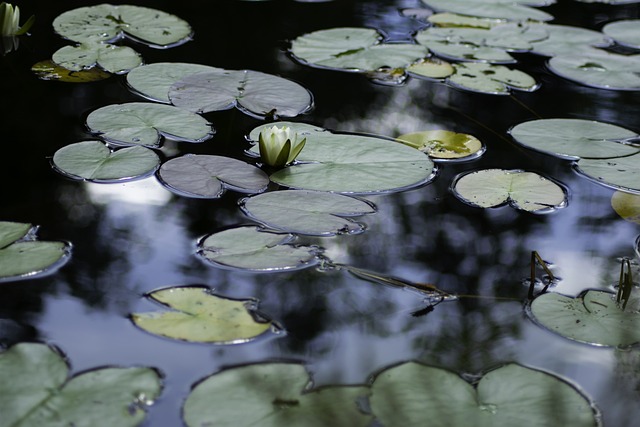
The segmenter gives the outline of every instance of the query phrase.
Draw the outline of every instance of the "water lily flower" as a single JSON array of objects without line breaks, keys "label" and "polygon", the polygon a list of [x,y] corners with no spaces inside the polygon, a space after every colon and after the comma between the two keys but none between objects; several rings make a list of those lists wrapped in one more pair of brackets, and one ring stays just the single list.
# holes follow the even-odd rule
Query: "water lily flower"
[{"label": "water lily flower", "polygon": [[267,165],[274,167],[282,167],[289,163],[293,162],[303,148],[306,142],[306,138],[299,140],[297,133],[286,126],[280,128],[274,125],[271,128],[267,127],[260,132],[259,139],[259,150],[262,161]]},{"label": "water lily flower", "polygon": [[19,8],[3,1],[0,5],[0,35],[4,37],[9,37],[23,35],[30,29],[36,18],[32,15],[21,28],[19,24],[20,14]]}]

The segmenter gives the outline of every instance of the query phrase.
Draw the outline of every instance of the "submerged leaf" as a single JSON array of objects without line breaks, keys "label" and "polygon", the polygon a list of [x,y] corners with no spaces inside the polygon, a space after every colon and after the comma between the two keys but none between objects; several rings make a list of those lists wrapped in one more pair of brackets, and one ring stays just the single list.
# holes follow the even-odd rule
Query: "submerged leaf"
[{"label": "submerged leaf", "polygon": [[211,155],[194,155],[190,154],[172,159],[162,165],[158,173],[159,178],[171,190],[175,190],[177,194],[189,197],[210,198],[216,198],[221,196],[226,188],[249,193],[257,193],[265,190],[269,182],[267,175],[260,169],[245,162],[231,158]]},{"label": "submerged leaf", "polygon": [[566,206],[566,192],[562,187],[550,180],[535,173],[517,170],[487,169],[462,174],[454,179],[453,188],[454,195],[466,203],[483,208],[494,207],[509,203],[512,207],[534,213],[544,213]]},{"label": "submerged leaf", "polygon": [[147,295],[149,298],[174,310],[159,312],[135,313],[131,315],[133,323],[150,333],[174,339],[196,342],[223,344],[233,344],[247,342],[263,334],[272,328],[272,322],[262,318],[258,320],[255,312],[256,300],[234,300],[213,294],[207,287],[173,287],[155,291]]},{"label": "submerged leaf", "polygon": [[111,143],[125,145],[139,145],[155,147],[160,146],[160,135],[173,139],[195,143],[204,141],[212,137],[213,131],[209,123],[202,116],[171,106],[167,105],[138,102],[130,103],[109,105],[93,111],[87,118],[87,125],[92,132],[100,134],[102,138]]},{"label": "submerged leaf", "polygon": [[315,427],[325,427],[329,425],[337,427],[366,427],[372,422],[372,416],[361,412],[356,402],[370,393],[367,386],[335,386],[311,389],[311,380],[303,365],[292,363],[266,363],[237,367],[221,371],[196,384],[184,403],[183,412],[184,422],[191,427],[209,425],[247,427],[251,426],[270,427],[294,426]]},{"label": "submerged leaf", "polygon": [[[306,137],[306,145],[299,155],[295,164],[276,172],[270,176],[271,180],[281,185],[297,189],[313,190],[360,194],[399,191],[429,182],[434,176],[434,165],[427,155],[415,149],[385,139],[367,136],[334,133],[321,128],[302,123],[282,122],[302,137]],[[270,125],[263,125],[252,130],[249,138],[256,142],[262,127]]]},{"label": "submerged leaf", "polygon": [[199,250],[197,255],[217,266],[264,272],[274,272],[286,270],[295,270],[309,267],[314,265],[318,262],[317,255],[321,252],[320,248],[309,246],[295,246],[291,244],[295,237],[291,234],[283,234],[268,232],[254,226],[244,226],[224,230],[204,237],[198,244]]},{"label": "submerged leaf", "polygon": [[161,392],[161,382],[158,374],[154,369],[141,367],[123,368],[105,368],[86,372],[68,379],[69,368],[58,352],[43,344],[22,343],[13,346],[0,354],[0,426],[51,426],[64,425],[87,426],[114,426],[131,427],[139,425],[145,418],[146,407],[152,403]]},{"label": "submerged leaf", "polygon": [[345,233],[352,234],[364,231],[364,225],[345,217],[364,215],[375,212],[375,208],[371,203],[352,197],[338,194],[303,190],[289,190],[266,193],[243,199],[241,206],[242,210],[250,217],[268,226],[291,233],[326,236]]},{"label": "submerged leaf", "polygon": [[581,392],[561,378],[547,373],[515,364],[507,364],[486,373],[477,383],[472,385],[454,372],[413,362],[406,362],[378,373],[373,381],[370,402],[372,413],[384,426],[466,427],[471,426],[484,427],[542,426],[595,427],[599,425],[598,416],[592,404]]},{"label": "submerged leaf", "polygon": [[632,194],[620,191],[616,191],[613,195],[611,200],[611,204],[616,213],[625,220],[639,224],[640,224],[640,194]]},{"label": "submerged leaf", "polygon": [[139,146],[125,148],[112,152],[104,143],[97,141],[83,141],[63,147],[55,152],[52,161],[57,170],[68,177],[96,182],[110,182],[128,180],[149,175],[160,165],[160,159],[152,150]]},{"label": "submerged leaf", "polygon": [[605,346],[630,346],[640,342],[640,298],[636,295],[632,295],[624,310],[616,303],[614,294],[606,291],[587,290],[575,298],[554,293],[543,294],[532,301],[530,308],[530,313],[534,321],[546,328],[569,339],[591,344]]}]

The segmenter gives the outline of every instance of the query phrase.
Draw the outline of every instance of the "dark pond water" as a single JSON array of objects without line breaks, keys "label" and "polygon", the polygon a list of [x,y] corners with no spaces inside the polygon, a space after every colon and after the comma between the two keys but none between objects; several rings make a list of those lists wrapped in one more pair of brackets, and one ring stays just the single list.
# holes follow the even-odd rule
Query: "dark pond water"
[{"label": "dark pond water", "polygon": [[[525,317],[523,310],[531,250],[552,262],[563,279],[556,291],[573,295],[588,287],[602,288],[616,280],[620,256],[632,256],[639,225],[621,220],[609,205],[614,191],[577,176],[569,163],[516,147],[505,132],[512,126],[538,116],[598,120],[640,131],[640,100],[637,92],[616,92],[584,87],[556,77],[545,69],[543,58],[523,55],[519,64],[543,84],[537,92],[498,97],[460,91],[438,83],[411,79],[403,87],[376,86],[362,76],[308,68],[291,61],[284,52],[286,41],[312,30],[342,26],[375,27],[400,40],[424,24],[398,14],[398,8],[420,7],[420,1],[338,0],[324,3],[219,1],[129,2],[171,12],[190,22],[195,31],[194,41],[166,51],[137,46],[147,63],[166,61],[199,63],[230,69],[251,69],[284,76],[305,85],[315,96],[315,109],[300,120],[336,130],[365,132],[392,136],[436,127],[475,135],[487,145],[486,155],[474,162],[443,165],[433,183],[406,192],[370,197],[380,211],[363,219],[369,228],[364,234],[314,240],[336,261],[419,282],[433,283],[448,292],[483,296],[440,305],[424,318],[410,315],[425,305],[418,294],[366,282],[344,273],[309,270],[265,275],[217,269],[201,262],[195,255],[197,238],[226,226],[249,222],[237,207],[238,193],[229,192],[221,200],[197,200],[178,197],[162,188],[153,178],[124,184],[103,185],[70,181],[52,170],[48,160],[58,148],[89,137],[83,120],[91,110],[110,104],[138,100],[117,77],[87,85],[40,81],[30,71],[31,64],[47,58],[66,43],[52,32],[51,21],[61,12],[98,1],[19,2],[24,16],[38,15],[31,37],[22,38],[19,50],[0,58],[2,203],[0,219],[40,224],[40,238],[72,241],[74,253],[69,263],[50,277],[1,284],[0,343],[6,345],[29,340],[58,345],[70,359],[73,372],[106,365],[153,365],[165,374],[165,389],[143,425],[151,426],[181,426],[180,409],[193,383],[224,367],[240,364],[284,359],[305,361],[317,385],[364,383],[373,372],[402,361],[415,360],[461,372],[478,373],[510,361],[552,372],[574,382],[599,405],[607,426],[632,426],[640,419],[640,353],[578,344],[541,329]],[[232,298],[258,297],[261,309],[282,324],[288,333],[236,346],[197,345],[164,339],[139,331],[127,318],[130,313],[156,309],[142,294],[164,286],[205,284]],[[554,178],[569,187],[569,206],[548,215],[532,215],[506,207],[483,210],[461,204],[448,189],[459,172],[490,167],[532,170]],[[263,122],[234,111],[206,114],[218,133],[204,144],[167,143],[162,151],[168,157],[187,152],[228,155],[246,160],[244,135]],[[597,29],[615,19],[640,17],[640,5],[609,6],[563,1],[545,9],[557,17],[554,23]]]}]

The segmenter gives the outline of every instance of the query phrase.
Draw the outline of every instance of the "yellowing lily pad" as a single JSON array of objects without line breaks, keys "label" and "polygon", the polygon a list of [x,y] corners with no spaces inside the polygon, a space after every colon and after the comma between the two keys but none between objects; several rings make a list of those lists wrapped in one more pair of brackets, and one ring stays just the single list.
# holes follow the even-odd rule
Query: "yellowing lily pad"
[{"label": "yellowing lily pad", "polygon": [[42,80],[52,80],[73,83],[83,83],[103,80],[112,76],[113,75],[98,68],[93,68],[86,70],[82,70],[78,71],[70,70],[59,65],[50,60],[45,60],[34,64],[31,69],[36,76]]},{"label": "yellowing lily pad", "polygon": [[485,150],[484,146],[478,139],[471,135],[444,130],[431,130],[405,134],[401,135],[396,138],[397,141],[423,151],[435,160],[466,160],[480,156]]},{"label": "yellowing lily pad", "polygon": [[543,294],[535,299],[530,305],[530,314],[535,322],[546,328],[567,338],[586,343],[603,346],[628,346],[640,343],[640,297],[636,294],[631,295],[624,310],[618,304],[613,293],[604,291],[588,290],[574,298],[554,293]]},{"label": "yellowing lily pad", "polygon": [[487,169],[462,174],[454,179],[453,190],[454,195],[463,201],[471,205],[485,208],[499,206],[508,202],[512,207],[534,213],[542,213],[549,212],[566,205],[566,192],[562,187],[550,180],[535,173],[517,170]]},{"label": "yellowing lily pad", "polygon": [[146,295],[151,299],[174,310],[170,311],[139,313],[135,313],[131,316],[133,323],[142,329],[153,334],[175,339],[193,342],[224,344],[235,344],[250,341],[272,329],[272,322],[264,318],[256,312],[257,301],[252,299],[246,300],[236,300],[223,297],[213,294],[207,287],[173,287],[156,291]]},{"label": "yellowing lily pad", "polygon": [[640,224],[640,195],[620,191],[616,191],[613,195],[611,200],[611,204],[616,213],[625,220],[639,224]]}]

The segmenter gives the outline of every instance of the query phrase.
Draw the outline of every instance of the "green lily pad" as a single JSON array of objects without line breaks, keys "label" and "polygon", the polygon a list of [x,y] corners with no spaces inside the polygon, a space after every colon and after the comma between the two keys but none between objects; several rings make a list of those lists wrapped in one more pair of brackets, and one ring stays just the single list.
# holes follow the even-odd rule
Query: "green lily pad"
[{"label": "green lily pad", "polygon": [[411,133],[401,135],[396,138],[397,141],[423,151],[435,160],[467,160],[476,158],[483,154],[485,150],[484,146],[478,139],[471,135],[444,130],[431,130]]},{"label": "green lily pad", "polygon": [[547,39],[547,33],[542,25],[523,25],[507,23],[506,24],[496,25],[488,29],[456,27],[430,27],[417,33],[416,38],[417,42],[428,47],[435,54],[443,58],[465,61],[480,61],[494,63],[513,63],[517,62],[508,52],[518,51],[516,52],[529,51],[532,47],[531,42]]},{"label": "green lily pad", "polygon": [[255,71],[245,70],[241,71],[214,71],[187,75],[172,85],[168,93],[168,97],[174,105],[193,112],[202,113],[224,110],[236,106],[244,112],[261,117],[294,117],[309,110],[313,103],[311,95],[304,87],[287,79]]},{"label": "green lily pad", "polygon": [[202,287],[185,286],[187,287],[175,287],[154,291],[147,295],[149,299],[164,305],[173,311],[137,313],[130,315],[134,324],[144,330],[153,334],[174,339],[192,342],[223,344],[233,344],[244,343],[254,339],[270,330],[274,324],[257,313],[257,301],[252,299],[242,300],[229,299],[212,293],[210,289]]},{"label": "green lily pad", "polygon": [[454,179],[453,190],[454,195],[464,202],[471,205],[485,208],[498,206],[508,203],[514,208],[534,213],[545,213],[565,206],[567,201],[566,192],[562,187],[550,180],[535,173],[516,170],[486,169],[462,174]]},{"label": "green lily pad", "polygon": [[221,371],[198,383],[187,398],[183,408],[183,418],[188,427],[211,425],[246,427],[250,426],[271,427],[289,426],[294,427],[323,427],[327,426],[364,427],[372,423],[372,416],[364,413],[358,408],[357,400],[370,394],[367,386],[334,386],[315,389],[311,388],[311,379],[303,366],[295,363],[270,363],[243,366]]},{"label": "green lily pad", "polygon": [[599,51],[596,47],[605,47],[610,45],[612,41],[600,32],[578,27],[560,25],[540,24],[548,34],[548,38],[538,41],[532,42],[533,47],[531,51],[537,54],[551,57],[565,55],[569,55],[588,54]]},{"label": "green lily pad", "polygon": [[102,4],[93,6],[83,7],[64,12],[53,21],[54,30],[64,38],[81,43],[90,42],[111,42],[126,36],[134,40],[156,47],[168,47],[177,45],[190,40],[192,30],[188,23],[178,17],[159,10],[139,6]]},{"label": "green lily pad", "polygon": [[35,234],[37,229],[30,224],[0,221],[0,282],[5,282],[35,278],[62,266],[70,258],[71,248],[70,243],[59,241],[38,241]]},{"label": "green lily pad", "polygon": [[381,68],[404,68],[414,62],[428,56],[428,49],[423,46],[407,43],[381,43],[382,37],[376,30],[365,28],[354,28],[346,27],[316,31],[299,37],[292,41],[290,51],[298,59],[310,65],[328,68],[360,72],[375,71]]},{"label": "green lily pad", "polygon": [[292,233],[309,235],[330,236],[338,234],[354,234],[363,232],[366,227],[362,224],[345,217],[358,216],[375,212],[375,206],[366,201],[352,197],[339,194],[300,190],[286,190],[266,193],[243,199],[241,203],[241,210],[251,218],[272,228]]},{"label": "green lily pad", "polygon": [[442,79],[451,75],[455,72],[455,68],[449,63],[434,57],[423,60],[410,65],[406,70],[411,75],[415,75],[435,79]]},{"label": "green lily pad", "polygon": [[139,66],[143,63],[142,58],[136,51],[129,47],[87,42],[76,46],[66,46],[61,48],[54,53],[52,57],[53,62],[59,66],[72,71],[81,71],[90,69],[98,66],[106,71],[116,74],[123,74]]},{"label": "green lily pad", "polygon": [[136,426],[144,421],[146,408],[152,404],[161,391],[161,381],[158,374],[154,369],[141,367],[121,368],[114,367],[88,371],[68,379],[69,368],[64,358],[55,350],[43,344],[21,343],[11,347],[0,354],[0,412],[2,416],[0,425],[5,426],[91,426]]},{"label": "green lily pad", "polygon": [[551,58],[548,63],[548,67],[553,73],[562,77],[588,86],[611,90],[640,90],[640,55],[622,55],[610,53],[603,51],[596,51],[592,53],[577,55],[562,55]]},{"label": "green lily pad", "polygon": [[517,142],[529,148],[558,157],[574,160],[581,158],[612,158],[626,156],[639,152],[640,148],[618,142],[638,137],[636,133],[621,127],[605,123],[578,119],[541,119],[521,123],[512,128],[509,132]]},{"label": "green lily pad", "polygon": [[603,185],[624,191],[636,193],[640,193],[640,154],[636,154],[632,156],[613,159],[582,159],[577,162],[576,166],[576,170],[580,173]]},{"label": "green lily pad", "polygon": [[528,20],[539,21],[545,21],[552,20],[553,16],[545,12],[533,8],[525,5],[540,6],[544,6],[553,3],[553,1],[547,0],[443,0],[422,0],[427,6],[438,12],[450,12],[462,15],[485,18],[493,18],[504,19],[512,21],[524,21]]},{"label": "green lily pad", "polygon": [[[306,139],[306,145],[297,158],[296,163],[272,174],[269,178],[278,184],[297,189],[328,191],[361,194],[400,191],[429,182],[434,176],[434,164],[424,153],[401,144],[381,138],[348,134],[337,134],[321,128],[302,123],[280,122],[279,125],[286,125]],[[248,137],[255,142],[261,130],[268,124],[253,129]]]},{"label": "green lily pad", "polygon": [[603,346],[630,346],[640,342],[640,297],[632,294],[627,304],[626,309],[622,310],[616,302],[614,294],[607,291],[587,290],[575,298],[554,293],[546,293],[536,298],[531,304],[529,313],[534,321],[544,327],[569,339],[591,344]]},{"label": "green lily pad", "polygon": [[202,142],[212,137],[213,131],[212,127],[203,117],[176,107],[162,104],[142,103],[130,103],[109,105],[93,111],[87,118],[87,125],[92,132],[99,134],[105,140],[114,144],[129,145],[140,145],[152,147],[159,147],[161,135],[171,139],[195,143]]},{"label": "green lily pad", "polygon": [[621,20],[608,23],[602,28],[602,32],[606,35],[614,39],[618,44],[629,47],[640,49],[640,19],[628,19],[626,20]]},{"label": "green lily pad", "polygon": [[456,373],[414,362],[407,362],[382,371],[376,376],[371,387],[370,407],[373,413],[383,425],[413,427],[423,426],[436,427],[495,427],[534,426],[596,427],[600,425],[598,416],[591,402],[572,385],[553,375],[512,363],[504,365],[485,374],[477,383],[472,385]]},{"label": "green lily pad", "polygon": [[132,70],[126,76],[127,83],[132,90],[144,97],[153,101],[165,103],[171,103],[168,95],[170,88],[177,82],[190,75],[205,72],[217,72],[222,73],[226,70],[205,65],[185,63],[171,63],[164,62],[143,65]]},{"label": "green lily pad", "polygon": [[198,255],[208,262],[220,267],[225,267],[262,272],[274,272],[286,270],[296,270],[306,268],[314,265],[318,262],[317,255],[321,253],[321,248],[310,246],[296,246],[291,244],[295,240],[295,235],[269,232],[254,226],[242,226],[228,229],[206,236],[198,242]]},{"label": "green lily pad", "polygon": [[86,70],[74,71],[60,66],[50,60],[45,60],[37,63],[32,66],[31,70],[40,80],[52,80],[73,83],[83,83],[103,80],[112,76],[113,75],[98,68],[94,68]]},{"label": "green lily pad", "polygon": [[150,175],[160,166],[160,158],[151,150],[141,146],[128,147],[116,151],[112,151],[100,141],[83,141],[63,147],[55,152],[52,161],[54,166],[57,171],[71,178],[99,182],[109,182],[129,180]]},{"label": "green lily pad", "polygon": [[432,24],[439,27],[461,27],[472,28],[489,29],[496,25],[502,24],[508,21],[501,19],[481,18],[459,14],[444,12],[442,13],[438,13],[428,16],[427,21]]},{"label": "green lily pad", "polygon": [[245,162],[231,158],[211,155],[186,155],[170,160],[163,164],[158,173],[159,178],[171,190],[180,195],[199,198],[216,198],[221,196],[226,188],[247,193],[257,193],[265,190],[269,182],[268,176],[260,169]]},{"label": "green lily pad", "polygon": [[640,195],[620,191],[616,191],[612,196],[611,203],[613,209],[619,216],[628,221],[640,224]]},{"label": "green lily pad", "polygon": [[537,89],[538,85],[534,78],[522,71],[510,69],[504,66],[484,63],[459,63],[453,65],[456,71],[446,81],[451,85],[463,89],[483,93],[499,95],[508,95],[511,89],[526,91],[533,91]]}]

